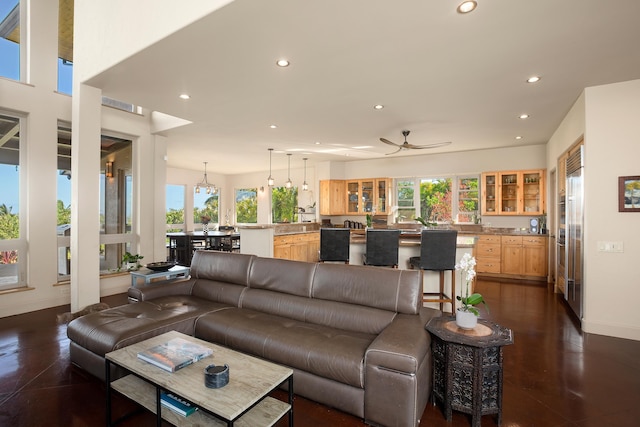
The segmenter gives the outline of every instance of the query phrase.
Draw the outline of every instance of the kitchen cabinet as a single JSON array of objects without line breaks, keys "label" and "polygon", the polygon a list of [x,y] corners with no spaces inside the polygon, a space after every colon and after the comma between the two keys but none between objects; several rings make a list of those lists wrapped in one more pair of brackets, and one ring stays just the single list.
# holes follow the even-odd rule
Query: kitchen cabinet
[{"label": "kitchen cabinet", "polygon": [[387,214],[390,212],[390,179],[386,178],[371,178],[373,179],[346,180],[346,215]]},{"label": "kitchen cabinet", "polygon": [[535,278],[546,278],[548,269],[547,260],[547,242],[548,240],[546,236],[527,235],[525,236],[502,236],[501,241],[501,274],[514,275]]},{"label": "kitchen cabinet", "polygon": [[345,180],[320,180],[320,195],[319,206],[321,215],[343,215],[346,213],[345,184]]},{"label": "kitchen cabinet", "polygon": [[546,170],[539,170],[487,172],[482,174],[482,215],[518,215],[537,216],[542,215],[545,210],[545,180]]},{"label": "kitchen cabinet", "polygon": [[497,235],[488,235],[479,235],[478,238],[475,249],[476,263],[476,269],[477,273],[488,273],[501,274],[501,237]]},{"label": "kitchen cabinet", "polygon": [[273,242],[274,246],[274,258],[287,259],[301,261],[314,262],[318,262],[319,240],[319,232],[313,232],[311,233],[289,234],[288,235],[274,236]]}]

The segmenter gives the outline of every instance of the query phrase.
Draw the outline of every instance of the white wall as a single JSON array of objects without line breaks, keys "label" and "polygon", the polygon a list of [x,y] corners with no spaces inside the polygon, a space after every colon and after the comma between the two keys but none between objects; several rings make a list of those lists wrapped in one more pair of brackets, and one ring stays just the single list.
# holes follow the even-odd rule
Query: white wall
[{"label": "white wall", "polygon": [[[584,331],[640,340],[640,312],[635,296],[640,288],[640,279],[635,269],[640,258],[640,213],[618,212],[618,176],[640,175],[640,80],[585,89],[585,121],[586,125],[585,140],[585,228],[584,251],[585,280]],[[597,252],[598,241],[619,241],[624,243],[624,253]]]},{"label": "white wall", "polygon": [[[124,0],[75,0],[74,9],[75,18],[74,38],[82,41],[74,44],[74,57],[81,57],[87,64],[79,73],[80,81],[84,81],[107,69],[126,58],[131,56],[185,26],[233,1],[231,0],[190,0],[187,8],[184,3],[171,0],[138,0],[134,1]],[[137,30],[133,32],[126,30],[129,28]],[[139,20],[143,15],[145,20]],[[50,1],[57,6],[57,2]]]},{"label": "white wall", "polygon": [[[640,340],[640,312],[633,296],[637,291],[640,280],[632,270],[640,254],[640,213],[618,213],[618,197],[617,180],[619,176],[640,175],[640,142],[638,138],[640,131],[640,80],[588,88],[580,96],[552,137],[548,145],[547,158],[548,165],[556,165],[559,154],[584,136],[585,145],[584,282],[584,311],[582,327],[587,332],[632,339]],[[597,252],[598,241],[621,241],[624,245],[624,253]]]}]

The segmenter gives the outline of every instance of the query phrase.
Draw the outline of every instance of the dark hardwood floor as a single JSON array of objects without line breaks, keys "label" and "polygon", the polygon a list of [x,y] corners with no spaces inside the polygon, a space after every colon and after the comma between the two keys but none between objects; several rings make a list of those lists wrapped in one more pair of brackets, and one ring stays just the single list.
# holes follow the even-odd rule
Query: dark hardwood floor
[{"label": "dark hardwood floor", "polygon": [[[504,348],[504,375],[503,426],[514,427],[536,426],[579,427],[630,427],[640,425],[640,342],[581,333],[561,300],[544,286],[484,281],[479,281],[476,288],[489,302],[491,312],[482,316],[514,330],[515,344]],[[66,326],[56,324],[56,314],[68,311],[70,307],[61,307],[0,319],[0,426],[13,427],[40,426],[99,426],[105,424],[105,388],[103,383],[70,364]],[[334,426],[364,426],[362,420],[296,396],[294,407],[295,425],[299,427]],[[446,422],[439,408],[428,404],[420,426],[469,426],[470,418],[455,412],[451,423]],[[144,411],[121,425],[125,426],[153,426],[154,418]],[[135,409],[137,405],[119,396],[114,402],[115,413],[122,414]],[[125,295],[116,295],[102,300],[111,306],[127,303]],[[481,420],[484,427],[497,425],[493,417],[488,415]]]}]

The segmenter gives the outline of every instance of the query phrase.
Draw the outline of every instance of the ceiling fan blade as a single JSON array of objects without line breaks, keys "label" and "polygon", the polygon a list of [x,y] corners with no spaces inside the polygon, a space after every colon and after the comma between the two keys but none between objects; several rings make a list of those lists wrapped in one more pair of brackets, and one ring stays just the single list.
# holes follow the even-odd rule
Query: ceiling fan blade
[{"label": "ceiling fan blade", "polygon": [[399,152],[400,151],[401,151],[405,148],[401,146],[399,146],[399,148],[395,151],[390,153],[386,153],[386,155],[391,155]]},{"label": "ceiling fan blade", "polygon": [[384,138],[380,138],[380,141],[386,144],[391,145],[396,147],[400,147],[401,145],[394,143]]},{"label": "ceiling fan blade", "polygon": [[408,143],[404,144],[406,148],[413,149],[427,149],[440,147],[445,146],[451,144],[450,140],[449,142],[443,142],[431,144],[423,145],[416,145],[410,144]]}]

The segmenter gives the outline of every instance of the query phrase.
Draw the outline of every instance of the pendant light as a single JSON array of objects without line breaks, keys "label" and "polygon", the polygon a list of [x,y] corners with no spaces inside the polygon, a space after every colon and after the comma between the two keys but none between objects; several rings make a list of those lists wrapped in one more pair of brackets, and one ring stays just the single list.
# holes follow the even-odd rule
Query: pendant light
[{"label": "pendant light", "polygon": [[289,189],[292,188],[292,182],[290,178],[290,165],[291,153],[289,153],[287,154],[288,158],[288,179],[285,184],[285,187]]},{"label": "pendant light", "polygon": [[273,179],[271,174],[272,168],[272,154],[273,148],[269,148],[269,168],[268,185],[269,187],[273,187],[274,185],[274,179]]},{"label": "pendant light", "polygon": [[306,165],[308,158],[303,158],[304,164],[304,180],[302,185],[302,189],[303,191],[307,191],[308,189],[308,185],[306,181]]},{"label": "pendant light", "polygon": [[206,189],[206,194],[216,194],[218,191],[217,187],[213,184],[209,184],[207,177],[207,163],[209,162],[203,162],[204,164],[204,176],[202,181],[195,185],[195,191],[198,195],[200,193],[200,189],[201,187]]}]

